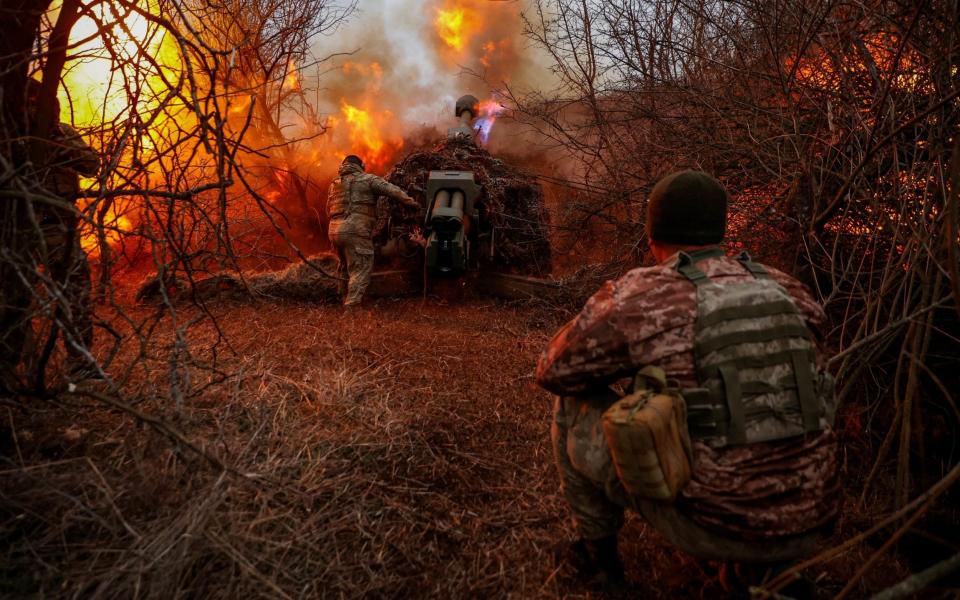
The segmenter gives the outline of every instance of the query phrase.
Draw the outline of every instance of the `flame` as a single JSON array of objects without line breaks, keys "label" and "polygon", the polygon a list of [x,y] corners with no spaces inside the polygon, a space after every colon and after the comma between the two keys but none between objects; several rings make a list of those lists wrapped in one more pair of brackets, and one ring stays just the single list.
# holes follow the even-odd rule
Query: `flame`
[{"label": "flame", "polygon": [[488,41],[482,46],[483,54],[480,59],[481,64],[486,67],[491,67],[492,57],[497,49],[497,45],[492,41]]},{"label": "flame", "polygon": [[520,59],[512,39],[520,32],[512,26],[517,10],[509,3],[484,0],[438,0],[439,4],[434,21],[437,52],[448,64],[469,64],[473,67],[483,67],[486,75],[493,79],[501,79],[511,73]]},{"label": "flame", "polygon": [[294,64],[290,63],[288,66],[288,71],[282,83],[282,89],[292,91],[301,89],[300,77]]},{"label": "flame", "polygon": [[377,154],[383,149],[384,144],[369,112],[351,105],[344,100],[342,111],[346,120],[350,127],[350,137],[352,142],[362,146],[367,150]]},{"label": "flame", "polygon": [[[145,64],[140,59],[141,53],[153,56],[162,69],[179,70],[181,64],[175,40],[169,39],[159,28],[138,12],[120,10],[110,6],[99,5],[91,9],[97,20],[86,15],[80,17],[72,29],[70,37],[73,44],[88,38],[86,42],[70,50],[73,60],[68,61],[63,76],[64,85],[58,95],[63,111],[61,118],[81,127],[95,126],[118,117],[130,109],[130,102],[125,86],[133,90],[140,90],[147,98],[162,87],[152,85],[158,82],[158,72],[146,77],[144,72],[122,73],[114,69],[114,59],[130,63]],[[155,15],[158,9],[151,3],[144,2],[142,7]],[[105,48],[104,37],[111,38],[110,51]],[[59,11],[58,6],[50,12]]]},{"label": "flame", "polygon": [[[119,247],[124,239],[134,228],[134,223],[127,215],[122,213],[122,208],[115,204],[107,211],[103,221],[103,232],[106,243],[112,248]],[[89,255],[95,258],[99,256],[100,248],[100,242],[97,230],[88,223],[84,222],[80,229],[80,246]]]},{"label": "flame", "polygon": [[491,99],[481,101],[479,108],[479,116],[475,122],[475,127],[481,142],[485,144],[488,142],[490,133],[496,120],[503,112],[504,108],[497,99]]},{"label": "flame", "polygon": [[[852,50],[846,55],[832,61],[824,50],[815,48],[806,55],[799,57],[791,57],[786,60],[786,67],[788,71],[795,69],[795,78],[800,84],[818,89],[840,93],[844,76],[868,76],[868,67],[866,58],[857,51]],[[880,73],[889,73],[893,68],[895,59],[897,69],[892,82],[895,88],[907,90],[912,89],[919,91],[930,84],[921,77],[919,66],[923,61],[908,47],[898,57],[895,50],[899,45],[899,39],[896,34],[877,32],[864,37],[863,48]]]},{"label": "flame", "polygon": [[376,111],[360,108],[342,99],[341,112],[349,130],[349,138],[350,146],[344,154],[351,153],[361,155],[367,165],[383,168],[403,145],[402,139],[386,139],[382,133],[393,119],[393,113],[389,111]]},{"label": "flame", "polygon": [[[158,156],[196,145],[183,144],[178,132],[197,126],[192,113],[176,101],[155,119],[150,111],[158,106],[166,86],[144,56],[152,56],[168,81],[180,81],[187,59],[180,56],[177,40],[166,36],[150,18],[109,3],[93,3],[77,23],[71,41],[91,40],[72,48],[64,79],[65,87],[60,96],[65,121],[72,121],[83,132],[86,127],[96,129],[103,123],[134,124],[128,146],[137,148],[122,157],[120,169],[105,182],[107,186],[143,188],[162,186],[170,166],[187,178],[202,177],[202,168],[188,172],[162,158],[164,164],[155,166]],[[313,103],[303,120],[292,114],[283,115],[285,131],[295,131],[298,138],[288,149],[258,162],[251,158],[246,166],[260,169],[258,187],[269,201],[283,209],[293,196],[290,181],[315,181],[335,172],[344,154],[360,154],[371,171],[383,175],[404,147],[403,123],[396,115],[412,121],[408,114],[421,107],[406,99],[388,107],[384,98],[396,98],[395,89],[381,91],[384,75],[390,64],[368,60],[343,63],[343,78],[328,96]],[[517,54],[506,32],[507,15],[516,16],[513,8],[497,2],[494,8],[485,0],[436,0],[433,25],[436,32],[429,41],[430,51],[447,64],[482,65],[493,79],[501,72],[508,74]],[[268,82],[254,80],[235,85],[218,96],[229,127],[244,121],[255,97],[249,90],[263,84],[294,98],[316,82],[311,72],[298,70],[299,62],[292,62]],[[117,197],[105,216],[104,228],[107,243],[112,246],[146,235],[157,222],[146,214],[142,198]],[[502,108],[493,98],[482,103],[477,121],[479,141],[485,143]],[[97,252],[100,240],[93,231],[84,230],[82,243],[87,252]],[[161,16],[158,0],[135,0],[140,11]],[[269,175],[283,166],[298,175],[299,180]],[[86,138],[92,146],[112,144],[109,127],[102,140]],[[248,133],[251,147],[259,143],[254,133]],[[105,46],[102,38],[108,39],[117,59]],[[99,181],[84,181],[85,187],[98,187]],[[236,186],[230,194],[245,194]],[[122,72],[117,63],[127,64]]]},{"label": "flame", "polygon": [[[61,109],[60,120],[76,126],[85,142],[98,151],[104,139],[82,135],[87,131],[99,129],[102,123],[149,120],[152,112],[159,107],[161,92],[167,88],[161,76],[177,80],[176,76],[170,77],[182,69],[176,41],[168,38],[160,27],[138,12],[103,3],[91,7],[88,12],[78,19],[70,33],[72,47],[62,75],[63,84],[57,92]],[[155,118],[149,130],[136,128],[124,151],[131,160],[122,163],[146,163],[170,143],[166,140],[177,138],[169,132],[184,123],[174,123],[169,115],[175,108],[168,104],[168,111]],[[134,199],[116,198],[106,213],[103,224],[105,241],[112,247],[120,246],[126,236],[133,232],[139,219],[137,215],[137,204]],[[100,252],[100,239],[92,227],[81,229],[81,247],[95,258]],[[144,0],[138,4],[141,10],[157,15],[159,10],[153,0]],[[86,190],[99,184],[98,178],[80,178],[81,187]],[[54,5],[48,13],[53,21],[61,7]],[[142,61],[141,55],[152,55],[154,62]],[[128,65],[122,71],[115,66],[118,62]],[[131,105],[131,94],[137,97],[136,105]],[[130,175],[124,172],[128,184]],[[109,51],[104,40],[109,41]]]},{"label": "flame", "polygon": [[440,37],[448,47],[458,52],[462,51],[469,37],[466,25],[469,21],[467,10],[461,7],[438,9],[435,24],[437,32]]},{"label": "flame", "polygon": [[243,118],[250,108],[250,106],[253,101],[253,95],[248,94],[227,98],[227,111],[230,116]]}]

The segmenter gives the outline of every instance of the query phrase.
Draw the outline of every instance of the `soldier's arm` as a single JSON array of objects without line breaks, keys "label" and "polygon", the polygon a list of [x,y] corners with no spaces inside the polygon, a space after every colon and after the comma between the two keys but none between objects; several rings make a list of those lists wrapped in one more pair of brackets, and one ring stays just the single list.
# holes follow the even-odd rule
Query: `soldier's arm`
[{"label": "soldier's arm", "polygon": [[372,178],[372,189],[377,193],[398,201],[414,208],[419,208],[419,204],[403,190],[399,187],[390,183],[384,179],[379,177]]},{"label": "soldier's arm", "polygon": [[323,209],[324,216],[329,219],[330,215],[330,202],[333,195],[335,191],[335,183],[331,183],[328,189],[327,197],[326,198],[326,202],[324,202]]},{"label": "soldier's arm", "polygon": [[630,372],[631,364],[628,341],[619,325],[615,284],[608,282],[588,301],[579,315],[563,327],[554,337],[540,358],[536,373],[537,383],[546,389],[559,395],[580,395],[600,390]]},{"label": "soldier's arm", "polygon": [[78,132],[69,125],[61,123],[60,127],[62,134],[61,142],[63,146],[61,156],[65,166],[73,169],[83,176],[92,177],[98,173],[100,166],[100,158],[83,139]]}]

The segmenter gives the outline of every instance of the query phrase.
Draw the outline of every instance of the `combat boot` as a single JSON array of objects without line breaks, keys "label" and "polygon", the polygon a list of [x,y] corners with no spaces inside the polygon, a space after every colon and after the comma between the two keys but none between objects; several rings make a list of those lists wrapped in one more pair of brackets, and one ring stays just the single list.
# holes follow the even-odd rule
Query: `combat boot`
[{"label": "combat boot", "polygon": [[604,592],[614,598],[625,594],[630,591],[631,587],[625,576],[624,566],[618,552],[616,535],[611,535],[597,540],[589,540],[579,539],[566,545],[558,555],[558,559],[570,565],[582,578],[594,581],[599,584]]},{"label": "combat boot", "polygon": [[586,545],[597,569],[596,578],[605,593],[612,596],[617,597],[627,592],[630,588],[625,576],[624,567],[618,551],[616,534],[595,540],[586,541]]}]

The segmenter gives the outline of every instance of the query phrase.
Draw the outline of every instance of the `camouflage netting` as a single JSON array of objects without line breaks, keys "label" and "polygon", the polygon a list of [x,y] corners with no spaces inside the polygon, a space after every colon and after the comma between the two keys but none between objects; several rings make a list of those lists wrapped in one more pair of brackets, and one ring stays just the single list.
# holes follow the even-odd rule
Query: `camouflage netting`
[{"label": "camouflage netting", "polygon": [[486,217],[494,229],[494,251],[492,261],[486,265],[496,270],[518,274],[540,276],[549,274],[551,266],[551,252],[547,233],[548,217],[541,188],[533,176],[505,163],[485,150],[468,142],[444,140],[430,151],[412,153],[399,162],[386,177],[392,183],[398,185],[422,203],[427,179],[430,170],[461,170],[475,172],[476,180],[484,189],[480,199],[486,208]]},{"label": "camouflage netting", "polygon": [[256,273],[245,276],[243,280],[234,273],[222,273],[195,281],[192,288],[186,280],[178,277],[167,277],[163,279],[155,275],[148,278],[139,287],[136,295],[137,301],[148,302],[161,300],[163,291],[161,286],[165,285],[167,294],[174,300],[194,299],[203,300],[214,298],[243,298],[256,297],[319,301],[335,303],[339,301],[337,282],[323,273],[336,273],[337,261],[333,255],[321,254],[307,258],[315,266],[305,263],[293,264],[282,270]]}]

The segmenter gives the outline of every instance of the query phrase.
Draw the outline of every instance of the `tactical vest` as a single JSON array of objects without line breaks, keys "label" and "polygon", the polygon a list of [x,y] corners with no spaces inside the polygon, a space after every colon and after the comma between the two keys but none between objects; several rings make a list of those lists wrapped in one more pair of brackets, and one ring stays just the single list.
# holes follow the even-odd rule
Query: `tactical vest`
[{"label": "tactical vest", "polygon": [[677,270],[695,285],[697,308],[694,349],[698,387],[681,390],[687,405],[689,431],[692,439],[700,439],[715,447],[784,439],[824,429],[832,425],[834,406],[833,377],[817,368],[811,333],[789,293],[744,252],[737,260],[754,278],[744,282],[719,284],[695,266],[698,260],[724,255],[719,249],[680,254]]},{"label": "tactical vest", "polygon": [[[340,176],[333,183],[333,189],[328,199],[328,213],[331,219],[342,219],[355,214],[359,214],[372,219],[376,217],[376,198],[364,184],[362,180],[358,181],[362,173]],[[363,198],[364,194],[370,198]]]}]

